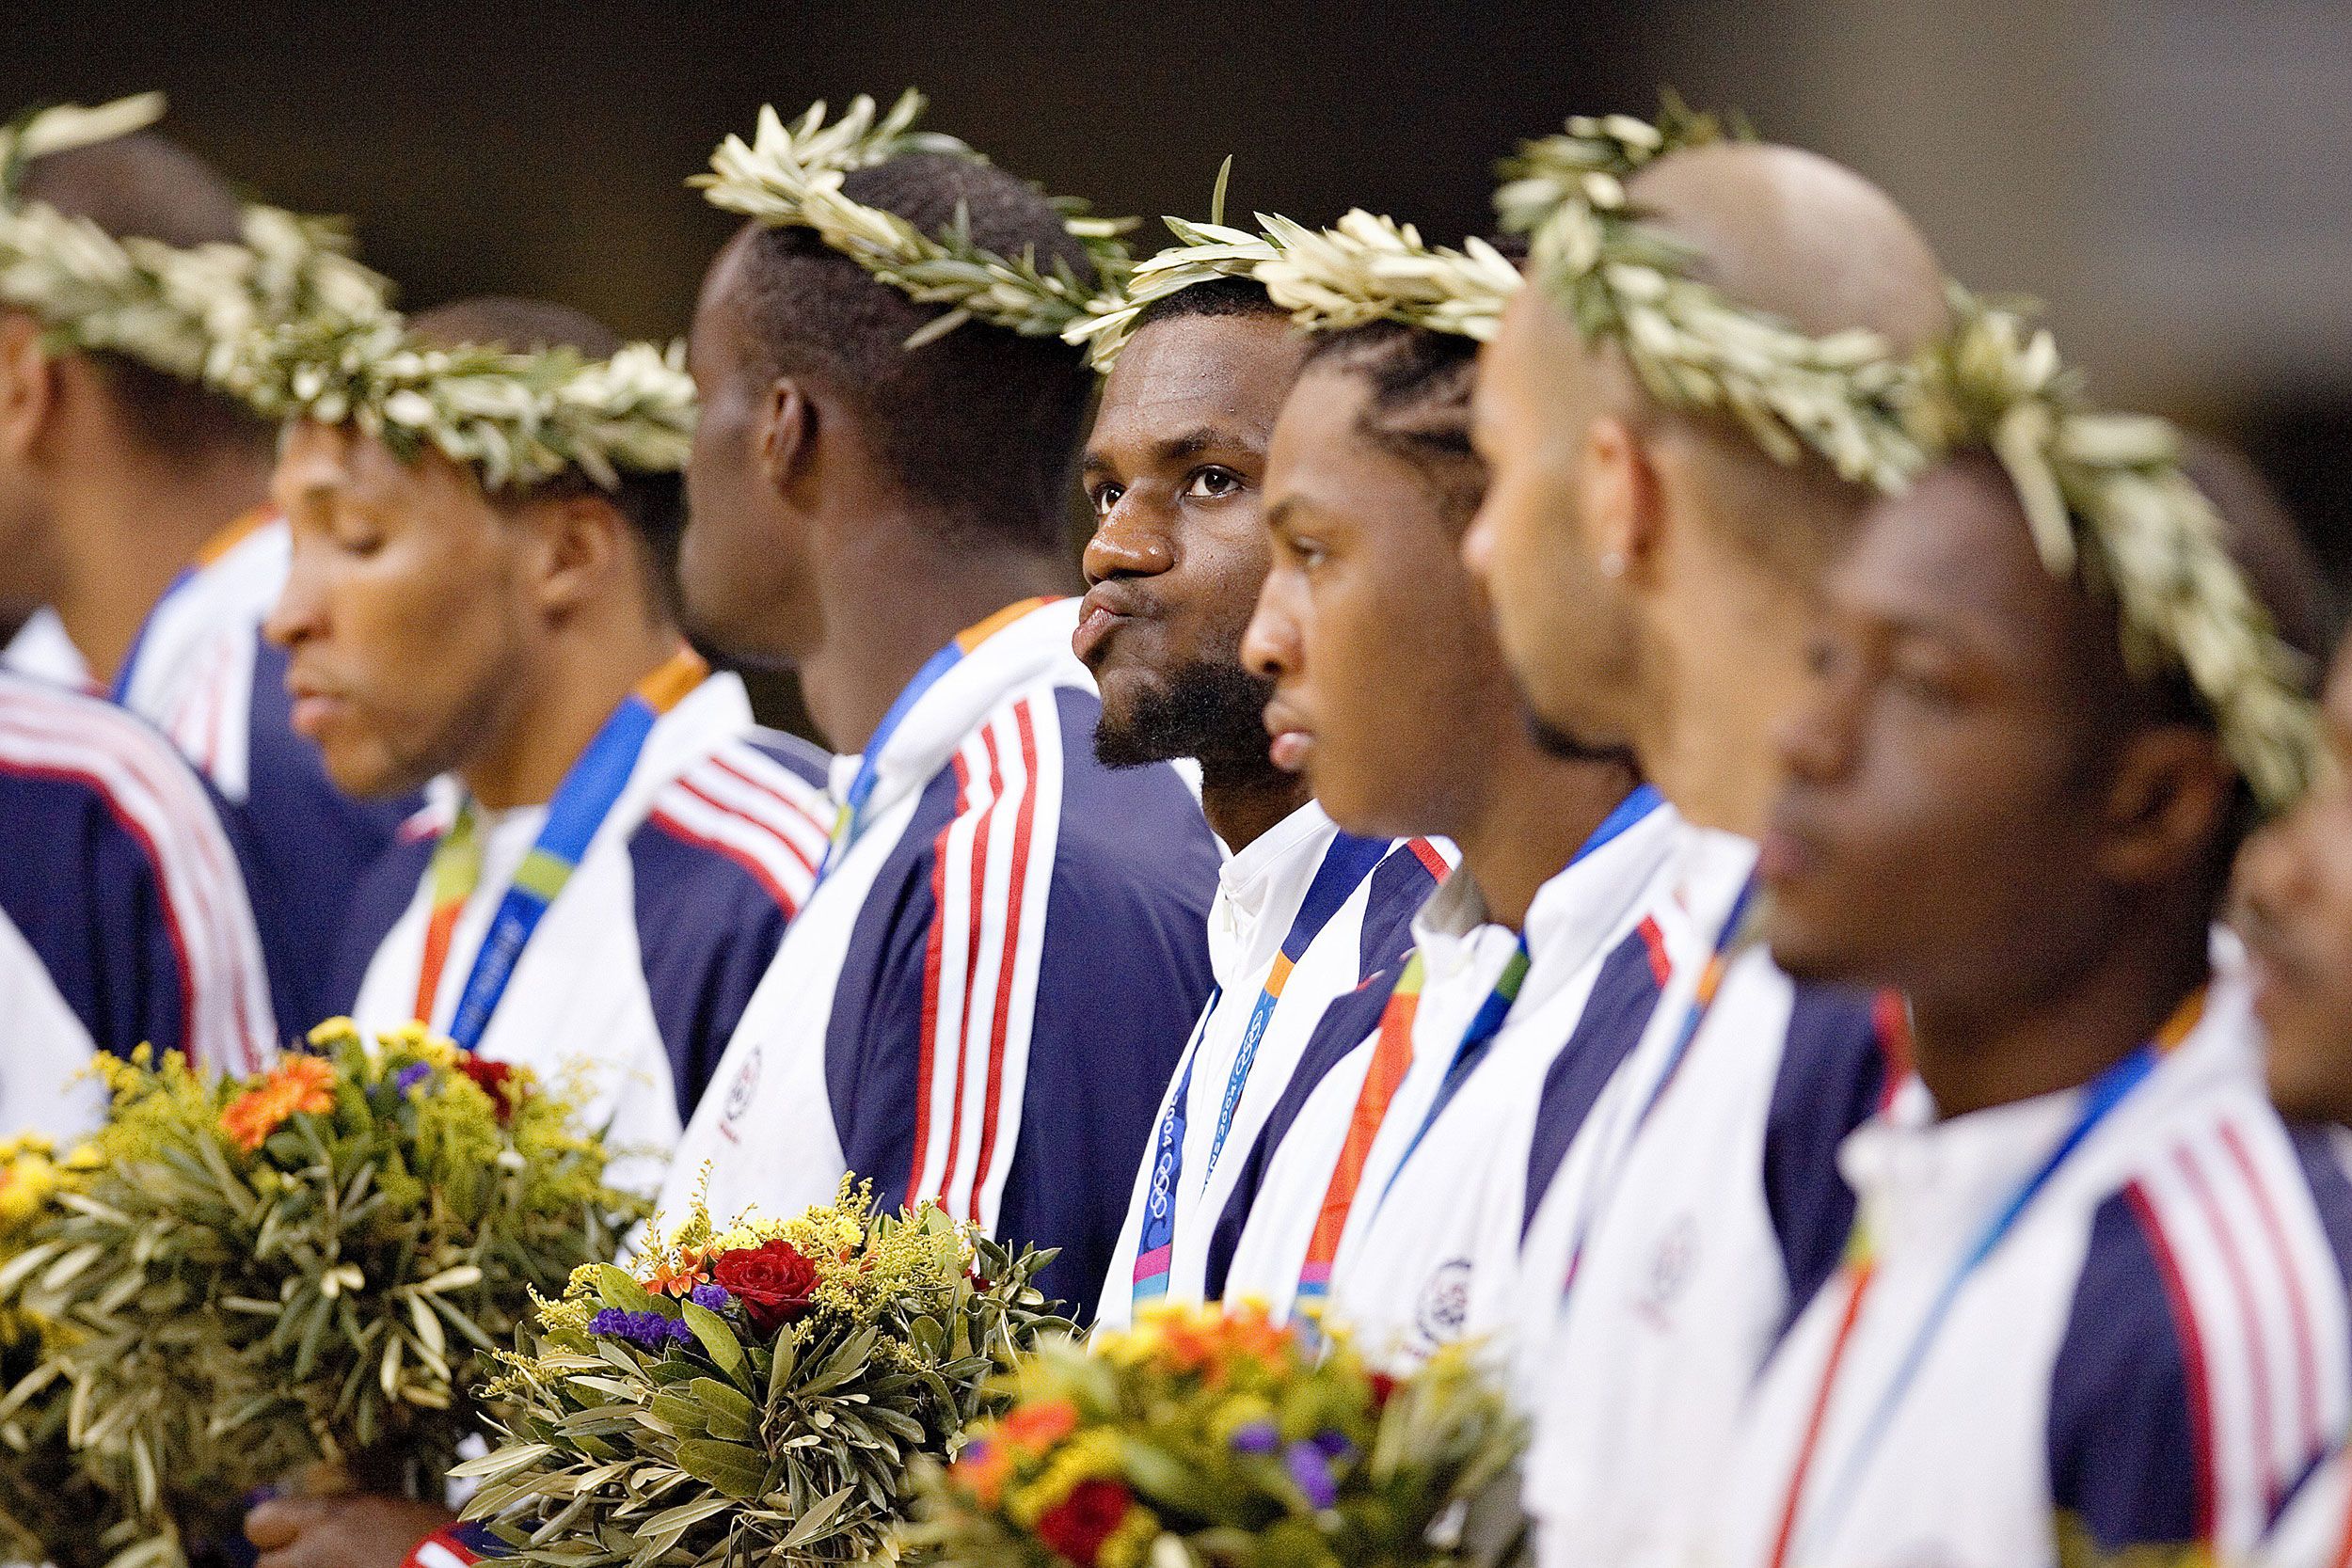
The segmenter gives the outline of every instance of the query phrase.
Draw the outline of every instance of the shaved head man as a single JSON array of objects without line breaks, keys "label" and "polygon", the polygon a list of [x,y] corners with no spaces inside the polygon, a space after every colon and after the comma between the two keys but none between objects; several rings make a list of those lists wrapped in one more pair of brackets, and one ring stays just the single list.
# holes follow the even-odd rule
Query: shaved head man
[{"label": "shaved head man", "polygon": [[[1539,723],[1585,744],[1628,744],[1670,800],[1696,823],[1754,836],[1772,779],[1771,728],[1800,686],[1821,570],[1852,532],[1869,497],[1813,457],[1795,467],[1778,462],[1728,417],[1665,409],[1642,388],[1613,342],[1588,344],[1547,290],[1530,287],[1518,294],[1486,356],[1476,404],[1477,440],[1494,478],[1465,550],[1493,597],[1502,642]],[[1629,197],[1643,220],[1694,250],[1693,276],[1738,302],[1818,335],[1858,326],[1878,332],[1899,353],[1917,348],[1947,323],[1941,269],[1923,238],[1885,195],[1844,167],[1806,151],[1775,146],[1724,145],[1670,153],[1629,182]]]},{"label": "shaved head man", "polygon": [[[1813,453],[1785,464],[1726,413],[1668,406],[1642,381],[1613,337],[1586,338],[1547,286],[1520,290],[1483,361],[1472,422],[1492,479],[1464,551],[1493,599],[1502,646],[1539,731],[1564,745],[1623,745],[1689,823],[1678,888],[1657,912],[1678,960],[1649,1033],[1617,1070],[1525,1234],[1522,1391],[1539,1413],[1528,1492],[1547,1562],[1635,1564],[1670,1559],[1679,1520],[1703,1513],[1748,1386],[1787,1316],[1834,1271],[1853,1205],[1834,1160],[1837,1143],[1875,1107],[1887,1072],[1880,1017],[1866,996],[1791,983],[1760,949],[1740,947],[1758,833],[1781,773],[1774,731],[1805,694],[1825,573],[1856,531],[1871,497]],[[1908,354],[1947,325],[1941,268],[1891,199],[1852,172],[1812,153],[1769,145],[1715,145],[1661,155],[1626,184],[1631,220],[1687,247],[1679,269],[1738,307],[1818,337],[1862,327]]]}]

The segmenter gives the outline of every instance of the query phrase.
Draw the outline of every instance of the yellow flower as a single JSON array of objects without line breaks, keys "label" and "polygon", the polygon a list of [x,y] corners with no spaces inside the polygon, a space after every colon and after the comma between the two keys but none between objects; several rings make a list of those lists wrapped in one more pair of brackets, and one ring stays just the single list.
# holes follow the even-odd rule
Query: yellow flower
[{"label": "yellow flower", "polygon": [[1093,1429],[1077,1433],[1052,1453],[1035,1480],[1012,1492],[1006,1508],[1007,1514],[1025,1528],[1034,1526],[1037,1520],[1063,1501],[1081,1481],[1100,1477],[1112,1477],[1120,1474],[1120,1433],[1106,1429]]},{"label": "yellow flower", "polygon": [[54,1158],[54,1145],[40,1135],[27,1135],[0,1146],[0,1238],[31,1223],[40,1212],[48,1198],[65,1182],[65,1173]]},{"label": "yellow flower", "polygon": [[1161,1522],[1150,1510],[1139,1505],[1132,1508],[1117,1530],[1102,1544],[1096,1556],[1097,1568],[1136,1568],[1144,1561],[1161,1531]]}]

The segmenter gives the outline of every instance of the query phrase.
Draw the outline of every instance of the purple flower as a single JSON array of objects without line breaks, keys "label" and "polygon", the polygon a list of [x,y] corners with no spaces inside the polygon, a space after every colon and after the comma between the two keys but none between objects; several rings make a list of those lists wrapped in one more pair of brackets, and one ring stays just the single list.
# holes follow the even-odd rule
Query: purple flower
[{"label": "purple flower", "polygon": [[733,1299],[723,1287],[713,1283],[705,1283],[695,1286],[691,1291],[690,1298],[694,1304],[715,1312],[723,1310]]},{"label": "purple flower", "polygon": [[431,1068],[425,1063],[415,1063],[400,1070],[395,1076],[394,1083],[397,1090],[404,1095],[430,1074]]},{"label": "purple flower", "polygon": [[1279,1431],[1272,1421],[1262,1419],[1244,1424],[1236,1429],[1229,1438],[1229,1446],[1236,1453],[1263,1456],[1275,1453],[1280,1447]]},{"label": "purple flower", "polygon": [[692,1338],[691,1330],[681,1321],[654,1311],[635,1312],[609,1308],[598,1311],[589,1322],[589,1332],[594,1335],[623,1339],[644,1350],[658,1352],[669,1344],[685,1342]]},{"label": "purple flower", "polygon": [[1354,1456],[1356,1450],[1353,1444],[1345,1435],[1335,1429],[1327,1429],[1317,1434],[1311,1440],[1315,1448],[1333,1465],[1340,1464]]},{"label": "purple flower", "polygon": [[1338,1491],[1328,1460],[1321,1449],[1313,1442],[1296,1442],[1288,1446],[1283,1452],[1285,1469],[1314,1510],[1323,1511],[1336,1506]]}]

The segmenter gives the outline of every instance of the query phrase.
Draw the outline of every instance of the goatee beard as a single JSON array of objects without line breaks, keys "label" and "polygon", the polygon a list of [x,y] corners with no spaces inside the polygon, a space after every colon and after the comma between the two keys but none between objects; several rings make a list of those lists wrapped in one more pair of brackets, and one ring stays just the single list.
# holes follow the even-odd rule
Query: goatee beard
[{"label": "goatee beard", "polygon": [[1189,665],[1142,691],[1125,713],[1116,716],[1106,707],[1095,734],[1096,758],[1106,768],[1124,768],[1187,758],[1200,759],[1205,770],[1252,772],[1261,768],[1272,771],[1262,714],[1272,694],[1272,681],[1249,673],[1239,663]]}]

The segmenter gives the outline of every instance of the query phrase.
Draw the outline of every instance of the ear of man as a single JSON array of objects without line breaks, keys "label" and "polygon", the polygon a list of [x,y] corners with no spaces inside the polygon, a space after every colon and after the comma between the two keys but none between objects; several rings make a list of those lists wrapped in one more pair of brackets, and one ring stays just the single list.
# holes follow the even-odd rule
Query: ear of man
[{"label": "ear of man", "polygon": [[56,363],[42,346],[40,327],[32,318],[16,310],[0,311],[0,452],[20,463],[28,459],[39,445],[57,404]]},{"label": "ear of man", "polygon": [[784,373],[770,381],[758,418],[755,437],[760,471],[767,487],[787,505],[807,511],[822,490],[817,447],[820,436],[836,436],[844,422],[821,417],[814,388],[802,377]]},{"label": "ear of man", "polygon": [[1587,424],[1580,464],[1578,520],[1586,532],[1588,549],[1605,576],[1645,580],[1653,576],[1663,539],[1662,491],[1652,455],[1629,421],[1614,414],[1601,414]]},{"label": "ear of man", "polygon": [[512,508],[511,515],[532,530],[532,569],[534,597],[550,618],[562,619],[603,605],[632,581],[637,569],[629,524],[611,499],[599,492],[586,490],[530,498]]},{"label": "ear of man", "polygon": [[2214,733],[2189,723],[2164,723],[2143,727],[2126,738],[2117,751],[2101,796],[2102,826],[2101,869],[2108,879],[2122,886],[2161,890],[2204,875],[2236,803],[2236,777]]}]

